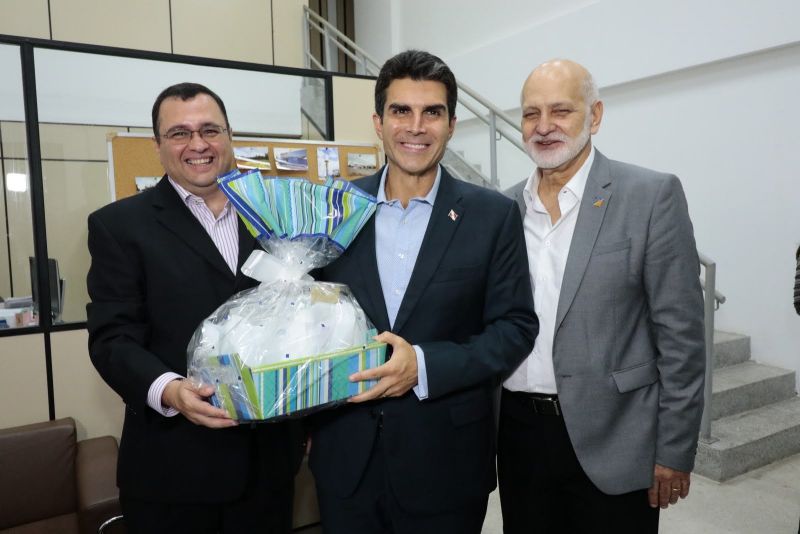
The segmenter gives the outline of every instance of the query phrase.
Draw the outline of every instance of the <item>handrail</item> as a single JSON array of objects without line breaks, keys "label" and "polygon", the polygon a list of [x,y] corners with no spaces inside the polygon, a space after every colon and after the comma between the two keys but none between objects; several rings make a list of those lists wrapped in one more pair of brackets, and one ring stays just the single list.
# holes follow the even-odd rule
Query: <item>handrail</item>
[{"label": "handrail", "polygon": [[[349,56],[356,61],[360,62],[364,68],[365,73],[372,75],[377,75],[381,65],[376,61],[364,50],[321,16],[311,10],[308,6],[304,5],[303,8],[305,17],[307,24],[312,26],[323,35],[331,34],[336,38],[341,40],[355,51],[360,58]],[[338,42],[334,41],[334,44],[347,53]],[[376,69],[371,73],[369,66],[370,62]],[[306,45],[306,56],[307,58],[310,54]],[[327,39],[325,45],[327,46]]]},{"label": "handrail", "polygon": [[506,122],[521,135],[522,131],[516,120],[515,120],[503,111],[487,100],[481,95],[468,86],[461,82],[457,82],[458,87],[461,92],[465,93]]},{"label": "handrail", "polygon": [[[521,140],[521,128],[513,118],[475,91],[461,82],[456,82],[460,95],[465,94],[480,105],[482,110],[460,96],[457,102],[472,113],[480,120],[489,126],[490,146],[490,184],[499,189],[499,180],[497,174],[497,143],[503,138],[522,151],[527,152]],[[324,70],[323,65],[311,54],[308,36],[309,26],[325,37],[323,44],[325,67],[330,67],[333,61],[331,44],[360,65],[365,74],[376,76],[380,70],[380,64],[364,50],[335,27],[307,6],[303,6],[306,24],[304,31],[306,38],[304,54],[306,68],[314,67]],[[507,126],[511,126],[511,132],[503,131]],[[498,125],[497,118],[502,121],[503,126]],[[474,169],[474,165],[466,163]]]},{"label": "handrail", "polygon": [[[715,289],[714,296],[716,303],[715,309],[719,309],[719,305],[725,303],[727,299],[724,294]],[[702,278],[700,281],[701,287],[705,292],[705,282]]]},{"label": "handrail", "polygon": [[700,440],[706,443],[712,443],[716,441],[711,435],[711,409],[714,361],[714,327],[715,311],[718,304],[725,303],[726,297],[716,291],[716,263],[710,258],[698,252],[699,259],[704,268],[704,278],[700,280],[704,291],[704,320],[706,355],[706,361],[704,391],[704,405],[700,431]]},{"label": "handrail", "polygon": [[[715,265],[715,261],[703,254],[698,251],[698,254],[701,265],[705,267],[711,265]],[[724,294],[715,289],[714,290],[714,296],[717,303],[716,309],[718,309],[719,305],[725,303],[727,299]],[[701,286],[705,291],[705,282],[701,278]]]}]

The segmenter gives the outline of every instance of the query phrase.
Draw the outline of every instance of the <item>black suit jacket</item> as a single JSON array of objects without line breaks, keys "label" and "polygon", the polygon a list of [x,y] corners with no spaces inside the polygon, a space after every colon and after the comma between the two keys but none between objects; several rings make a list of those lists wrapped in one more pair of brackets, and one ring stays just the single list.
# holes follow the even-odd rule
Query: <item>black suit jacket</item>
[{"label": "black suit jacket", "polygon": [[[402,397],[338,408],[315,416],[311,464],[319,489],[343,497],[353,494],[369,459],[378,427],[378,414],[382,412],[384,447],[390,482],[402,507],[415,513],[433,513],[460,508],[484,498],[495,487],[494,428],[492,413],[492,387],[497,377],[511,371],[529,354],[539,327],[534,312],[521,218],[515,204],[501,194],[453,179],[443,168],[440,186],[421,248],[394,326],[390,329],[377,267],[374,217],[340,258],[320,272],[324,280],[346,283],[379,331],[390,330],[424,350],[430,397],[421,402],[411,390]],[[377,195],[381,172],[354,183],[371,194]]]},{"label": "black suit jacket", "polygon": [[[93,363],[105,381],[124,399],[126,410],[118,462],[118,486],[128,496],[159,502],[219,502],[236,498],[243,493],[249,472],[258,472],[253,461],[255,448],[264,445],[262,457],[272,456],[269,466],[259,466],[270,471],[270,479],[279,487],[289,487],[294,456],[300,443],[291,441],[286,424],[214,430],[195,425],[180,415],[166,418],[146,405],[147,390],[156,378],[169,370],[186,376],[188,342],[198,324],[234,293],[256,284],[238,271],[235,277],[208,235],[165,178],[154,188],[103,207],[89,216],[89,248],[92,259],[87,281],[91,302],[87,307],[90,353]],[[255,241],[239,220],[239,267],[254,248]]]}]

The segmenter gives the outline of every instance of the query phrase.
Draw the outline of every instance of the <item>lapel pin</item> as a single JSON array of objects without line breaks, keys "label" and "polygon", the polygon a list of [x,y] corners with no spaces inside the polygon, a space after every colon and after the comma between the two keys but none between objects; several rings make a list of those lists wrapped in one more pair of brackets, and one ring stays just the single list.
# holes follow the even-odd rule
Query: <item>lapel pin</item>
[{"label": "lapel pin", "polygon": [[595,196],[593,200],[592,205],[595,207],[602,207],[604,203],[604,199],[600,197]]},{"label": "lapel pin", "polygon": [[448,216],[452,221],[456,221],[459,215],[453,210],[451,209],[448,214]]}]

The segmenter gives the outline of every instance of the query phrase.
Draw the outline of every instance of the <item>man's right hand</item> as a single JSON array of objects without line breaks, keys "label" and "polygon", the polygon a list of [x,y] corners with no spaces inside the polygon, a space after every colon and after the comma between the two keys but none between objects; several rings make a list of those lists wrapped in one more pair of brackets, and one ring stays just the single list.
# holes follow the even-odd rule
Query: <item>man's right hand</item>
[{"label": "man's right hand", "polygon": [[197,387],[188,380],[182,379],[172,381],[167,384],[162,395],[162,404],[176,410],[193,423],[211,428],[223,428],[237,426],[237,422],[229,417],[225,410],[213,406],[206,399],[214,393],[214,387],[209,385]]}]

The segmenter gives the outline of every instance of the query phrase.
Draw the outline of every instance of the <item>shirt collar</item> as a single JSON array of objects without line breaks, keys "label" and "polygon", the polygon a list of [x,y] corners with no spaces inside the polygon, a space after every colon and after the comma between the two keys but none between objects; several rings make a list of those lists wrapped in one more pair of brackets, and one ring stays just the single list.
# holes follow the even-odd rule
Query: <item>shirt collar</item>
[{"label": "shirt collar", "polygon": [[[582,198],[595,155],[595,150],[592,144],[589,155],[586,160],[576,173],[563,187],[572,192],[580,203]],[[530,205],[538,190],[538,186],[541,179],[538,167],[535,167],[530,175],[523,191],[523,197],[527,205]]]},{"label": "shirt collar", "polygon": [[[184,203],[187,207],[190,203],[201,203],[205,204],[205,201],[200,197],[190,192],[184,188],[169,176],[166,176],[169,182],[178,194]],[[226,213],[229,205],[229,202],[226,198],[226,202],[222,212],[222,214]]]},{"label": "shirt collar", "polygon": [[[441,179],[441,165],[437,165],[437,172],[434,184],[426,196],[422,197],[415,197],[411,199],[427,203],[433,206],[439,187]],[[396,200],[387,200],[385,193],[385,185],[389,166],[387,164],[382,173],[376,198],[378,204],[390,204],[398,201]]]}]

